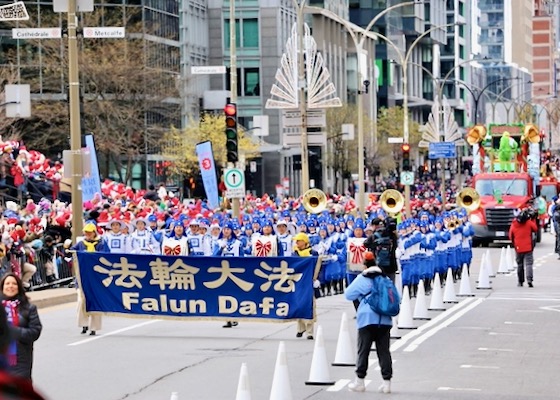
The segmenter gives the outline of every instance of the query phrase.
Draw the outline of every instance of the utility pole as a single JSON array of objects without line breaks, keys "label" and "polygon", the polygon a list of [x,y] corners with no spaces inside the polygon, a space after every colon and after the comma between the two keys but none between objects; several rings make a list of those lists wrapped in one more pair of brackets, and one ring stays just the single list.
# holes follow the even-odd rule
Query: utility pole
[{"label": "utility pole", "polygon": [[70,143],[72,158],[72,184],[71,188],[72,204],[72,238],[75,243],[77,237],[82,234],[83,224],[83,210],[81,186],[82,172],[80,105],[80,93],[78,63],[77,30],[77,0],[69,0],[67,16],[68,42],[69,93],[70,127]]},{"label": "utility pole", "polygon": [[[236,39],[235,0],[229,0],[230,4],[230,22],[229,26],[230,30],[230,102],[237,105],[237,84]],[[234,218],[239,218],[240,212],[240,202],[239,198],[232,198],[232,213]],[[228,167],[231,168],[235,167],[234,163],[229,163]],[[237,167],[241,167],[239,161],[237,163]]]}]

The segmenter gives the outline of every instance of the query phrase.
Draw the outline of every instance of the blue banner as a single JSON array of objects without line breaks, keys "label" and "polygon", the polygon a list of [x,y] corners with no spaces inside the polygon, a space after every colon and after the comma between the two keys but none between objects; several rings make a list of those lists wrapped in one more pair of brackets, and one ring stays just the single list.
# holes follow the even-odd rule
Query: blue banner
[{"label": "blue banner", "polygon": [[217,177],[211,142],[210,141],[207,141],[196,144],[196,152],[198,159],[202,178],[209,206],[212,209],[219,207],[219,198]]},{"label": "blue banner", "polygon": [[109,314],[151,316],[159,318],[214,319],[232,320],[249,319],[284,321],[299,319],[314,319],[314,301],[313,280],[318,259],[314,257],[277,257],[185,257],[77,252],[79,288],[84,292],[86,311]]},{"label": "blue banner", "polygon": [[86,146],[90,153],[91,157],[90,165],[91,171],[91,175],[82,177],[82,198],[83,202],[89,201],[93,200],[96,193],[101,201],[101,187],[98,164],[94,142],[93,135],[86,135],[85,138]]}]

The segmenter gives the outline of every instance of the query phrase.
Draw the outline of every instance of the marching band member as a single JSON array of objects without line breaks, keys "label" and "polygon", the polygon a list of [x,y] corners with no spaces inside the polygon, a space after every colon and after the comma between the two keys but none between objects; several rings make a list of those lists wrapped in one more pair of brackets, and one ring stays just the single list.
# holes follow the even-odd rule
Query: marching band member
[{"label": "marching band member", "polygon": [[109,226],[110,230],[104,233],[103,238],[107,245],[111,253],[131,253],[130,240],[129,236],[122,233],[123,223],[116,219],[112,219],[107,225]]},{"label": "marching band member", "polygon": [[346,275],[348,286],[365,268],[363,263],[364,259],[364,254],[366,250],[364,243],[366,239],[364,232],[365,225],[363,219],[359,218],[354,222],[354,228],[352,232],[352,236],[347,239],[347,271]]},{"label": "marching band member", "polygon": [[[294,250],[294,255],[302,257],[316,256],[318,255],[311,247],[309,240],[308,235],[302,232],[301,232],[292,237],[296,244]],[[296,337],[302,337],[305,332],[308,340],[313,340],[314,328],[314,320],[309,320],[297,319],[297,332]],[[319,283],[314,281],[313,285],[315,289]]]},{"label": "marching band member", "polygon": [[423,236],[420,248],[424,256],[423,263],[421,266],[420,279],[424,280],[424,287],[427,294],[431,291],[431,283],[433,279],[435,271],[435,266],[434,251],[437,245],[435,234],[430,231],[429,222],[426,220],[421,220],[419,225],[422,236]]},{"label": "marching band member", "polygon": [[409,265],[410,271],[410,285],[409,290],[411,297],[415,297],[417,292],[417,288],[420,278],[420,265],[423,257],[420,251],[420,245],[423,238],[416,221],[413,219],[407,224],[408,228],[409,234],[404,243],[404,247],[408,254],[411,262]]},{"label": "marching band member", "polygon": [[436,239],[435,259],[435,263],[436,267],[435,272],[439,274],[440,278],[440,283],[443,283],[443,279],[447,270],[447,244],[449,241],[451,236],[449,232],[444,228],[444,222],[442,218],[439,217],[435,219],[435,228],[434,232]]},{"label": "marching band member", "polygon": [[209,241],[201,231],[199,230],[200,222],[194,219],[189,222],[189,228],[190,232],[187,236],[187,240],[189,248],[189,256],[203,256],[212,254]]},{"label": "marching band member", "polygon": [[[243,257],[243,243],[234,235],[234,223],[231,221],[227,221],[221,229],[220,237],[217,241],[213,251],[213,256],[224,257]],[[223,328],[230,328],[238,325],[238,321],[227,321]]]},{"label": "marching band member", "polygon": [[337,257],[334,254],[336,250],[333,246],[332,240],[329,236],[327,225],[319,225],[319,231],[318,231],[320,239],[319,243],[313,248],[322,258],[321,267],[318,278],[321,286],[321,290],[320,292],[321,296],[328,296],[332,295],[331,287],[332,285],[332,269],[338,267],[336,261]]},{"label": "marching band member", "polygon": [[221,228],[219,224],[217,223],[212,223],[210,226],[210,234],[211,248],[214,249],[221,235]]},{"label": "marching band member", "polygon": [[[83,228],[84,238],[73,246],[71,250],[90,252],[111,252],[106,243],[97,233],[97,226],[92,222],[87,222]],[[98,330],[100,330],[102,326],[102,317],[99,315],[93,315],[85,312],[84,298],[81,290],[78,290],[78,324],[82,329],[81,333],[84,334],[90,329],[90,335],[94,336]]]},{"label": "marching band member", "polygon": [[179,256],[185,256],[189,255],[189,246],[187,238],[184,231],[184,226],[179,221],[175,221],[173,225],[172,232],[167,236],[163,239],[162,248],[162,254],[166,255]]},{"label": "marching band member", "polygon": [[261,222],[262,229],[262,233],[258,236],[253,236],[252,241],[252,247],[251,255],[259,257],[274,257],[283,256],[282,247],[279,243],[277,236],[273,234],[273,226],[271,221],[266,220]]},{"label": "marching band member", "polygon": [[472,238],[474,235],[474,229],[470,221],[468,221],[468,215],[465,209],[461,209],[459,212],[459,216],[461,223],[461,233],[462,237],[461,248],[461,268],[465,265],[467,266],[467,270],[470,274],[470,266],[472,259]]},{"label": "marching band member", "polygon": [[131,235],[131,252],[137,254],[161,254],[160,244],[156,239],[151,231],[146,228],[147,222],[144,218],[138,218],[134,221],[135,231]]},{"label": "marching band member", "polygon": [[292,235],[288,231],[288,222],[284,219],[278,221],[276,225],[276,231],[280,245],[282,249],[283,256],[288,257],[293,255],[293,244]]}]

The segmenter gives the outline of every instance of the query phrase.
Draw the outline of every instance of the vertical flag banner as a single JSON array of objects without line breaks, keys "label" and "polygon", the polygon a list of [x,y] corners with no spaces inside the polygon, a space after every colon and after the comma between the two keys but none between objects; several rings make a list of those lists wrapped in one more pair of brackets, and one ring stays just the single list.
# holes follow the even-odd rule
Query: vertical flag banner
[{"label": "vertical flag banner", "polygon": [[94,142],[93,135],[90,134],[85,136],[86,147],[90,153],[91,157],[91,175],[82,177],[82,194],[83,202],[89,201],[93,200],[93,199],[96,194],[101,198],[101,187],[99,171],[98,164]]},{"label": "vertical flag banner", "polygon": [[209,206],[213,209],[217,208],[219,204],[218,184],[217,179],[215,165],[212,148],[212,145],[210,141],[207,141],[196,144],[196,152],[198,159],[200,169],[205,191],[208,201]]}]

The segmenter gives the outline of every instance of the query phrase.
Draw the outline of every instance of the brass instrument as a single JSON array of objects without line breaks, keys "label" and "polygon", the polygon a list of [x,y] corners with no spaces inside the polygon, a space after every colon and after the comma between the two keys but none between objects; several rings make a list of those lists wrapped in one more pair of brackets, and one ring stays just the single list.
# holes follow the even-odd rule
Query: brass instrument
[{"label": "brass instrument", "polygon": [[320,213],[326,209],[327,205],[327,196],[323,191],[319,189],[314,188],[306,191],[302,196],[302,203],[304,207],[308,212],[312,214],[316,214]]},{"label": "brass instrument", "polygon": [[382,208],[390,215],[394,215],[400,212],[404,206],[404,198],[402,194],[398,191],[394,189],[386,189],[381,195],[379,200]]},{"label": "brass instrument", "polygon": [[463,189],[457,194],[456,201],[458,207],[463,208],[469,213],[479,208],[481,202],[479,193],[473,188],[468,187]]},{"label": "brass instrument", "polygon": [[524,132],[521,138],[521,142],[536,143],[540,142],[540,135],[537,127],[533,124],[529,124],[524,126]]},{"label": "brass instrument", "polygon": [[469,144],[472,145],[479,143],[485,138],[486,134],[486,127],[483,125],[476,125],[469,129],[466,139]]},{"label": "brass instrument", "polygon": [[458,225],[458,221],[454,218],[449,221],[446,222],[445,225],[447,229],[451,230],[455,229]]}]

